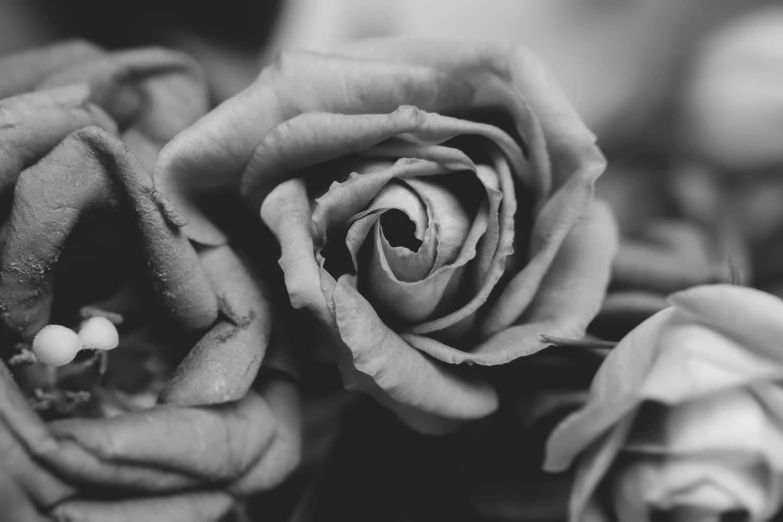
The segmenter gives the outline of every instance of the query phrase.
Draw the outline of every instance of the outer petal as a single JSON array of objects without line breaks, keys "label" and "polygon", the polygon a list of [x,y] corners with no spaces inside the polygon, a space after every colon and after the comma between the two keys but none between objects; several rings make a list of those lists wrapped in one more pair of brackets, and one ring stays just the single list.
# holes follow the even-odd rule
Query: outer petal
[{"label": "outer petal", "polygon": [[3,99],[0,111],[0,192],[6,193],[15,183],[21,171],[35,163],[72,132],[87,126],[96,125],[112,133],[116,132],[116,125],[102,109],[90,103],[90,88],[86,85],[80,84],[34,93],[28,93],[9,98]]},{"label": "outer petal", "polygon": [[616,224],[608,207],[601,203],[594,203],[584,221],[576,225],[562,245],[543,279],[534,300],[530,305],[528,311],[518,319],[519,325],[512,326],[496,334],[473,351],[476,355],[475,362],[482,364],[499,364],[544,348],[545,344],[541,338],[542,334],[567,338],[581,338],[590,322],[598,312],[609,282],[611,264],[617,249],[618,241]]},{"label": "outer petal", "polygon": [[407,344],[381,321],[370,305],[344,276],[338,281],[334,294],[335,315],[341,338],[352,354],[352,363],[357,370],[369,376],[389,397],[402,404],[447,418],[466,419],[483,417],[497,408],[497,397],[494,389],[482,380],[464,378],[442,366]]},{"label": "outer petal", "polygon": [[257,146],[273,128],[298,115],[307,112],[327,112],[348,114],[367,113],[388,113],[403,105],[416,105],[426,110],[448,112],[464,106],[472,97],[472,89],[460,79],[426,67],[399,66],[304,52],[282,54],[275,64],[264,71],[256,82],[237,96],[229,100],[181,135],[163,150],[155,178],[159,186],[189,218],[193,224],[188,234],[202,242],[219,242],[225,239],[225,232],[213,223],[221,222],[213,215],[216,202],[237,196],[243,170],[251,159]]},{"label": "outer petal", "polygon": [[34,90],[43,80],[58,71],[80,63],[99,58],[105,54],[98,47],[83,41],[73,40],[0,58],[0,99],[20,94]]},{"label": "outer petal", "polygon": [[736,340],[757,354],[769,359],[777,365],[783,364],[783,354],[777,347],[783,335],[783,323],[781,319],[783,312],[783,300],[769,294],[750,288],[731,285],[706,285],[679,292],[670,297],[670,302],[675,306],[693,315],[695,320]]},{"label": "outer petal", "polygon": [[[783,305],[778,299],[755,290],[725,285],[710,285],[675,294],[672,300],[679,306],[666,309],[643,323],[622,340],[607,358],[593,381],[590,400],[585,408],[564,421],[553,433],[549,442],[546,467],[553,470],[566,468],[573,458],[624,415],[647,399],[670,404],[677,404],[734,387],[783,378],[783,367],[768,348],[761,351],[761,340],[771,341],[775,328],[779,328],[780,316],[776,315]],[[720,329],[739,335],[740,327],[747,332],[759,332],[759,337],[749,333],[747,339],[755,345],[738,342],[739,338],[722,335]],[[750,322],[738,323],[737,315],[757,312],[761,317],[758,323]],[[709,319],[709,328],[693,322],[701,318]]]},{"label": "outer petal", "polygon": [[653,367],[659,350],[658,339],[660,334],[669,324],[676,310],[669,307],[643,323],[629,334],[616,346],[605,360],[595,377],[591,386],[589,401],[585,408],[569,417],[554,430],[548,442],[545,469],[552,471],[559,471],[567,468],[580,453],[621,419],[635,409],[640,400],[639,395],[639,387]]}]

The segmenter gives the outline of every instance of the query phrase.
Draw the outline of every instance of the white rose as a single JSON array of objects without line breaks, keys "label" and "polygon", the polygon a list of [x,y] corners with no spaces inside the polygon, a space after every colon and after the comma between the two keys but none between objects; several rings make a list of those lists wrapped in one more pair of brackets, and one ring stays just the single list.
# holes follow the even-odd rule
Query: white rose
[{"label": "white rose", "polygon": [[553,433],[549,441],[546,468],[552,471],[562,470],[578,459],[577,473],[570,506],[571,521],[646,521],[668,516],[661,520],[720,521],[731,515],[750,522],[770,520],[781,508],[783,491],[783,373],[783,301],[757,290],[729,285],[709,285],[690,289],[670,297],[671,307],[648,319],[622,340],[603,363],[592,384],[590,398],[585,408],[565,420]]}]

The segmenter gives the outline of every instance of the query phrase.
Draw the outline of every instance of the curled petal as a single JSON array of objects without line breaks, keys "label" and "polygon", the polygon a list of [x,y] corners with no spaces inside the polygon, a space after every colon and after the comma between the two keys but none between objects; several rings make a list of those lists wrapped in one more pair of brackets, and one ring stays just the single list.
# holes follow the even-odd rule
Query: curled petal
[{"label": "curled petal", "polygon": [[283,271],[290,301],[294,308],[307,307],[328,325],[334,321],[321,288],[321,270],[313,255],[315,249],[310,204],[305,183],[302,179],[292,179],[280,184],[272,191],[261,209],[261,218],[277,238],[281,249],[280,265]]},{"label": "curled petal", "polygon": [[238,256],[227,246],[206,249],[200,255],[200,262],[217,295],[220,311],[219,320],[201,340],[197,342],[178,366],[159,399],[163,403],[181,405],[211,404],[241,399],[251,387],[263,360],[269,342],[272,325],[271,306],[265,295],[266,283],[248,259]]},{"label": "curled petal", "polygon": [[582,222],[573,227],[561,246],[543,278],[535,298],[528,311],[519,318],[519,323],[499,332],[476,348],[474,361],[480,364],[500,364],[543,349],[546,344],[541,338],[542,334],[560,337],[578,339],[582,337],[589,323],[598,313],[609,282],[611,265],[618,247],[618,232],[611,212],[607,206],[595,201]]},{"label": "curled petal", "polygon": [[0,193],[5,193],[13,187],[20,173],[40,159],[72,132],[87,126],[96,125],[112,133],[116,133],[116,125],[106,113],[97,106],[90,103],[90,91],[88,85],[80,84],[63,87],[42,92],[27,93],[4,99],[0,104]]},{"label": "curled petal", "polygon": [[21,174],[16,187],[11,215],[5,225],[7,237],[0,259],[0,275],[4,283],[0,287],[0,307],[3,323],[24,339],[30,339],[48,322],[54,281],[54,269],[64,243],[78,224],[100,216],[99,209],[115,209],[126,219],[138,224],[135,238],[147,263],[147,273],[164,306],[187,331],[204,330],[214,322],[217,314],[217,301],[192,248],[176,226],[182,226],[180,214],[153,188],[150,177],[120,142],[99,129],[91,127],[73,133],[43,160]]}]

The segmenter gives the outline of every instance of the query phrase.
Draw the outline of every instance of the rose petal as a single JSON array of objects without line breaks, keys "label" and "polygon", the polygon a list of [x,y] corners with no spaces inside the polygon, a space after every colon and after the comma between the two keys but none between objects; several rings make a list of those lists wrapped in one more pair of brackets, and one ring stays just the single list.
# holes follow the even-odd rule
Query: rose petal
[{"label": "rose petal", "polygon": [[541,338],[542,334],[567,338],[580,338],[589,323],[598,311],[609,280],[611,261],[617,247],[616,227],[609,208],[596,201],[586,219],[574,228],[562,246],[554,263],[547,274],[528,315],[523,315],[518,326],[513,326],[492,337],[469,352],[453,349],[442,343],[415,334],[415,328],[403,335],[405,339],[418,348],[443,361],[456,364],[467,361],[487,365],[503,364],[509,361],[545,348],[549,344]]},{"label": "rose petal", "polygon": [[376,385],[393,400],[422,411],[453,419],[467,419],[485,416],[497,408],[497,395],[489,384],[478,378],[464,378],[446,369],[408,345],[382,322],[370,305],[349,282],[344,275],[337,283],[334,293],[334,300],[336,319],[342,340],[351,351],[353,367],[371,378]]},{"label": "rose petal", "polygon": [[59,505],[53,510],[53,516],[60,520],[77,520],[85,522],[131,522],[141,520],[152,522],[210,522],[220,519],[228,513],[235,501],[230,495],[219,491],[198,491],[168,496],[106,501],[70,500]]},{"label": "rose petal", "polygon": [[590,389],[591,396],[587,406],[569,417],[554,430],[548,441],[545,469],[552,471],[560,471],[566,469],[577,455],[622,418],[634,410],[639,402],[638,393],[639,387],[651,370],[657,356],[658,346],[656,341],[662,330],[667,327],[676,310],[669,307],[643,323],[626,336],[612,351],[605,360],[596,374]]},{"label": "rose petal", "polygon": [[783,335],[783,322],[779,320],[783,312],[783,301],[774,296],[751,288],[728,285],[709,285],[689,289],[675,294],[668,299],[673,305],[692,314],[699,322],[740,342],[747,348],[777,364],[783,363],[783,355],[776,347]]},{"label": "rose petal", "polygon": [[260,212],[263,221],[277,237],[281,250],[280,265],[283,270],[286,286],[291,303],[294,308],[308,307],[326,324],[330,324],[334,321],[321,288],[321,269],[315,259],[310,204],[305,183],[300,179],[292,179],[277,186],[268,197]]},{"label": "rose petal", "polygon": [[378,311],[394,321],[403,321],[407,323],[416,323],[425,320],[433,314],[441,304],[448,305],[452,300],[461,280],[463,266],[435,272],[429,275],[424,279],[413,282],[400,281],[395,276],[384,253],[380,229],[376,223],[373,245],[369,260],[359,275],[359,283],[362,288],[362,292]]},{"label": "rose petal", "polygon": [[749,384],[753,382],[774,379],[783,377],[783,366],[772,364],[766,359],[748,351],[745,346],[713,330],[690,322],[679,313],[671,322],[667,330],[661,334],[656,363],[642,385],[639,393],[644,397],[668,404],[676,404],[708,396],[724,390]]},{"label": "rose petal", "polygon": [[88,83],[91,88],[91,100],[102,107],[122,126],[130,122],[156,140],[167,141],[191,124],[208,110],[206,89],[200,69],[193,59],[184,54],[163,49],[149,48],[108,54],[100,59],[85,61],[51,75],[36,88],[40,90],[78,83]]},{"label": "rose petal", "polygon": [[[437,332],[441,335],[451,338],[455,337],[455,331],[449,331],[450,327],[458,328],[461,322],[470,320],[475,313],[486,301],[502,275],[506,259],[513,251],[514,225],[513,218],[516,207],[516,202],[510,172],[503,156],[494,151],[492,155],[494,160],[494,169],[480,164],[476,169],[476,175],[484,185],[487,192],[489,207],[486,213],[480,208],[475,221],[458,259],[448,267],[458,267],[477,256],[474,270],[473,285],[476,291],[472,298],[456,311],[410,328],[409,333],[420,335]],[[495,189],[497,182],[500,186],[500,190]],[[460,335],[463,331],[457,330],[456,335]]]},{"label": "rose petal", "polygon": [[35,163],[72,132],[86,126],[97,125],[111,133],[116,133],[116,125],[102,109],[89,103],[90,91],[87,85],[82,84],[63,87],[42,92],[24,94],[2,100],[0,112],[0,192],[5,193],[13,186],[21,171]]},{"label": "rose petal", "polygon": [[415,143],[439,144],[459,135],[473,134],[487,138],[498,145],[513,165],[516,173],[525,172],[522,152],[510,136],[496,127],[426,112],[411,106],[404,106],[387,115],[370,114],[352,115],[317,113],[306,113],[291,119],[271,131],[259,144],[243,175],[242,192],[253,208],[259,206],[271,187],[305,167],[364,150],[396,136]]},{"label": "rose petal", "polygon": [[215,291],[220,307],[220,319],[190,350],[185,358],[180,363],[159,397],[159,401],[166,404],[191,405],[220,403],[240,399],[247,393],[256,377],[269,343],[272,326],[272,307],[267,297],[268,289],[266,282],[259,272],[245,256],[238,256],[227,245],[202,251],[199,256],[201,264]]},{"label": "rose petal", "polygon": [[[566,468],[573,458],[625,414],[638,406],[645,398],[676,404],[720,390],[766,380],[783,378],[783,367],[773,359],[768,349],[755,353],[748,350],[749,345],[737,343],[737,338],[724,337],[719,332],[728,330],[739,331],[738,315],[754,309],[764,318],[753,329],[754,323],[742,323],[743,332],[748,327],[755,333],[766,328],[760,337],[769,336],[777,325],[776,309],[781,311],[781,302],[776,298],[751,289],[721,285],[710,285],[675,294],[672,300],[677,306],[664,310],[643,323],[622,340],[607,357],[593,381],[590,400],[587,406],[567,419],[556,428],[549,440],[546,467],[553,470]],[[691,322],[696,318],[709,318],[712,331]],[[748,321],[755,321],[756,317],[750,316]],[[769,310],[772,316],[763,317]]]},{"label": "rose petal", "polygon": [[635,509],[651,512],[656,509],[665,510],[674,510],[678,508],[699,508],[717,515],[715,520],[720,520],[720,514],[740,510],[747,511],[752,520],[766,520],[773,515],[777,506],[767,506],[766,487],[759,469],[751,464],[738,466],[736,462],[715,458],[709,460],[678,457],[640,458],[630,457],[621,464],[616,471],[610,472],[610,478],[616,501],[620,508],[616,513],[620,520],[631,520],[624,508],[636,503]]},{"label": "rose petal", "polygon": [[667,406],[651,403],[642,408],[640,416],[624,448],[635,453],[666,454],[670,456],[705,454],[742,454],[752,458],[768,447],[781,447],[783,434],[771,421],[768,413],[749,390],[741,388],[733,388],[698,399],[692,400],[672,406]]},{"label": "rose petal", "polygon": [[110,209],[126,216],[138,225],[138,236],[132,236],[138,243],[146,263],[144,267],[161,303],[178,325],[189,331],[203,331],[213,323],[217,315],[217,300],[190,244],[178,228],[181,218],[171,206],[154,188],[149,176],[120,141],[93,126],[73,133],[43,160],[22,173],[17,183],[11,214],[6,223],[6,242],[0,256],[2,319],[6,326],[26,339],[31,339],[48,321],[52,299],[54,272],[64,243],[76,226],[85,222],[80,218],[101,219],[97,209]]},{"label": "rose petal", "polygon": [[[577,470],[569,505],[569,513],[581,513],[584,520],[598,521],[611,520],[611,516],[607,514],[601,502],[596,501],[594,494],[621,449],[631,429],[636,418],[636,412],[632,411],[618,418],[618,422],[613,429],[600,435],[591,445],[586,448],[580,458],[580,464]],[[549,464],[552,455],[550,451],[551,445],[547,447],[547,463],[545,469],[553,471]],[[550,437],[549,444],[553,441]]]},{"label": "rose petal", "polygon": [[328,112],[345,114],[390,112],[407,103],[434,111],[450,111],[470,100],[471,89],[459,79],[429,68],[380,64],[298,51],[281,54],[275,65],[266,69],[255,83],[237,96],[229,100],[178,137],[162,151],[156,177],[157,184],[191,220],[190,236],[204,243],[225,241],[226,233],[215,225],[220,219],[214,217],[215,203],[234,194],[246,165],[253,156],[256,147],[273,128],[304,112]]},{"label": "rose petal", "polygon": [[34,90],[40,83],[57,71],[68,68],[80,63],[100,58],[104,53],[97,47],[87,42],[77,40],[73,40],[14,54],[0,58],[0,99],[17,95]]},{"label": "rose petal", "polygon": [[344,183],[333,183],[328,192],[316,201],[316,206],[312,214],[312,219],[321,243],[326,243],[329,232],[345,226],[351,218],[362,212],[390,181],[397,178],[402,179],[419,176],[428,176],[444,174],[444,166],[427,161],[414,159],[400,159],[389,168],[360,175],[352,175]]}]

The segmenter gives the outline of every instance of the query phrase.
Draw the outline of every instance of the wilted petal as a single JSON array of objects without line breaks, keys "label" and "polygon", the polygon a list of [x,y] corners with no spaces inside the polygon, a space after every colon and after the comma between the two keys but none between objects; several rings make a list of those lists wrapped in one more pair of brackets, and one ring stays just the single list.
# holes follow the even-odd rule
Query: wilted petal
[{"label": "wilted petal", "polygon": [[84,218],[94,220],[101,215],[96,210],[107,209],[137,224],[133,237],[145,262],[144,269],[161,303],[180,327],[188,331],[203,331],[213,323],[217,315],[217,301],[192,247],[179,229],[183,218],[154,188],[148,174],[118,139],[93,126],[73,133],[47,156],[22,174],[16,185],[12,210],[6,224],[6,242],[0,256],[2,318],[5,325],[24,339],[31,339],[48,321],[53,296],[54,272],[64,243],[78,224],[84,224]]}]

